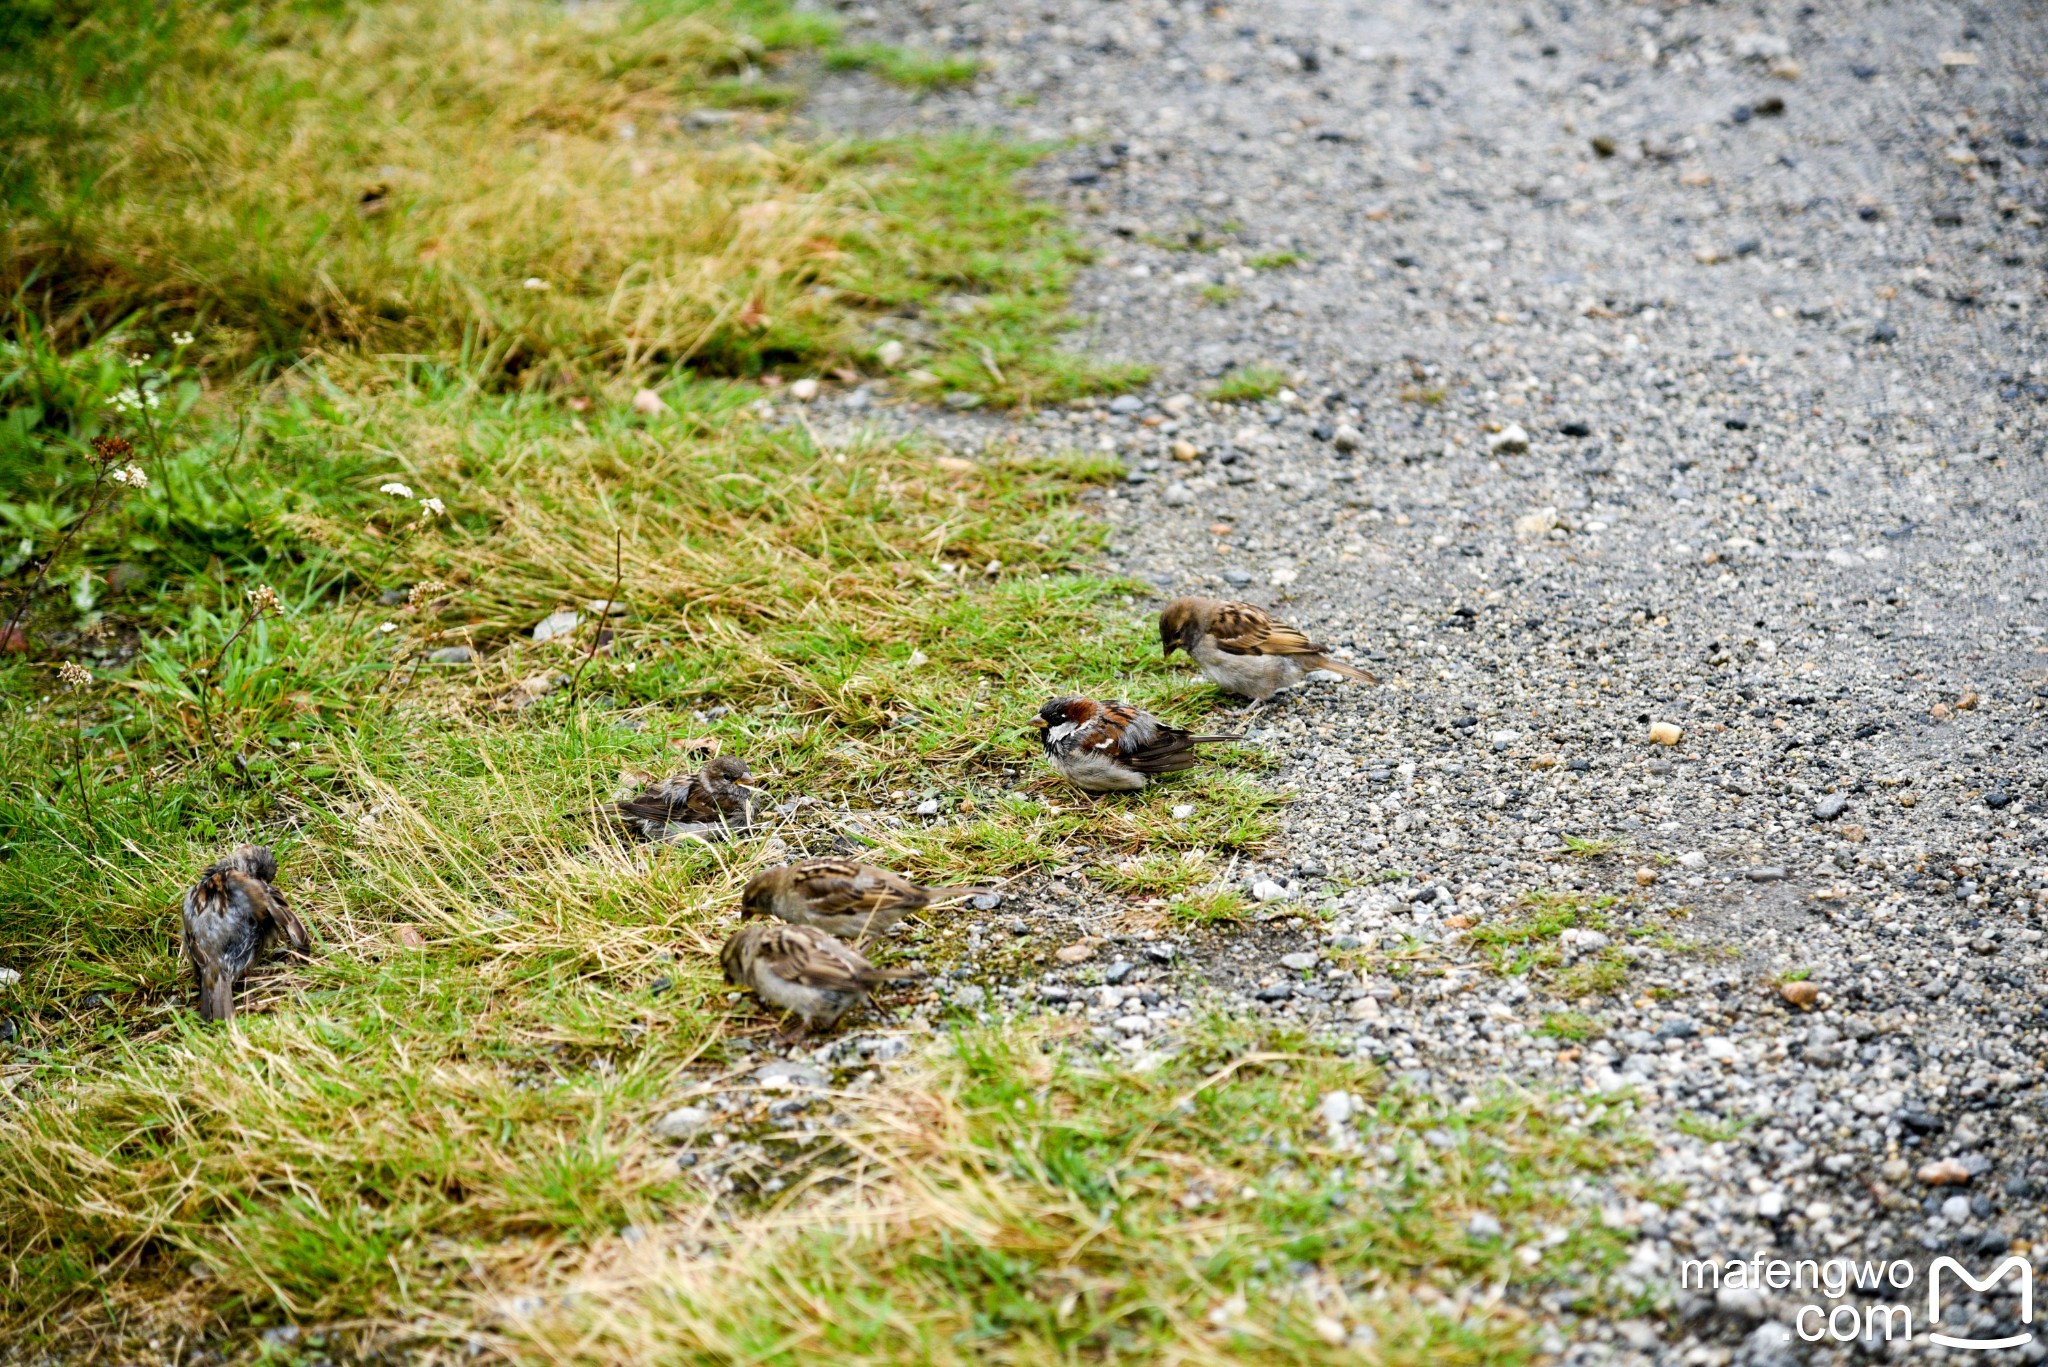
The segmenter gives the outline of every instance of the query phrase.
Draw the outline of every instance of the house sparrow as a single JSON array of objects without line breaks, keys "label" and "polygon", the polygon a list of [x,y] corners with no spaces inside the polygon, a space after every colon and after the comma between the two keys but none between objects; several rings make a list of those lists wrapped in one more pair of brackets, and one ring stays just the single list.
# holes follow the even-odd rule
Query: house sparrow
[{"label": "house sparrow", "polygon": [[1164,605],[1159,624],[1163,656],[1170,657],[1175,649],[1185,649],[1209,679],[1225,691],[1263,703],[1282,690],[1294,687],[1311,671],[1328,670],[1362,682],[1378,683],[1375,675],[1329,657],[1329,647],[1314,642],[1296,628],[1275,621],[1263,610],[1250,604],[1184,596]]},{"label": "house sparrow", "polygon": [[893,872],[841,858],[815,858],[761,871],[750,879],[742,893],[742,917],[772,916],[793,924],[821,929],[850,940],[877,937],[891,929],[908,914],[936,903],[985,894],[989,889],[968,886],[925,888]]},{"label": "house sparrow", "polygon": [[679,775],[655,782],[638,795],[615,804],[614,810],[650,840],[676,840],[694,837],[713,839],[746,832],[751,826],[763,794],[743,784],[752,775],[745,761],[734,754],[711,757],[700,775]]},{"label": "house sparrow", "polygon": [[829,933],[809,925],[773,923],[743,925],[722,946],[720,960],[726,982],[752,990],[767,1004],[795,1015],[809,1029],[829,1028],[878,985],[923,976],[915,969],[884,970],[873,967],[856,949]]},{"label": "house sparrow", "polygon": [[293,952],[303,955],[311,948],[307,931],[274,884],[278,867],[268,847],[244,844],[207,869],[186,895],[183,903],[182,940],[197,982],[200,1014],[207,1020],[226,1021],[234,1017],[234,988],[272,938],[280,934]]},{"label": "house sparrow", "polygon": [[1146,786],[1151,776],[1191,768],[1197,761],[1195,745],[1240,740],[1241,735],[1197,735],[1166,724],[1128,702],[1060,696],[1045,703],[1033,723],[1042,730],[1041,741],[1047,758],[1057,772],[1088,792],[1139,791]]}]

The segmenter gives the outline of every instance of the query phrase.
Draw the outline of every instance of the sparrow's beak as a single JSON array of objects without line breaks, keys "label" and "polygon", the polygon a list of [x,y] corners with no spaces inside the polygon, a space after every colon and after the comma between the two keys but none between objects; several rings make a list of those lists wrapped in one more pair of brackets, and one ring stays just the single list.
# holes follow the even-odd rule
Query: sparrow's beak
[{"label": "sparrow's beak", "polygon": [[1031,723],[1033,727],[1042,731],[1048,727],[1048,721],[1042,716],[1034,716]]}]

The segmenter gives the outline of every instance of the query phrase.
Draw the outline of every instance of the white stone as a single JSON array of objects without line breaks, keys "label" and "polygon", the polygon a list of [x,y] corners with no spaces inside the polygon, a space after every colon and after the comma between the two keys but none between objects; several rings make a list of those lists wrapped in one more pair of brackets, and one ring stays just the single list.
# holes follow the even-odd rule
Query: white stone
[{"label": "white stone", "polygon": [[1517,518],[1513,528],[1518,536],[1541,537],[1560,525],[1558,510],[1553,506],[1544,506]]},{"label": "white stone", "polygon": [[820,386],[818,379],[807,377],[793,382],[789,387],[790,396],[800,402],[807,402],[815,399],[819,392]]},{"label": "white stone", "polygon": [[17,985],[21,979],[20,971],[10,968],[0,968],[0,988],[11,987]]},{"label": "white stone", "polygon": [[1756,1211],[1759,1218],[1767,1220],[1775,1220],[1783,1214],[1785,1209],[1785,1200],[1782,1193],[1770,1190],[1758,1198]]},{"label": "white stone", "polygon": [[1679,864],[1687,869],[1696,871],[1705,868],[1708,862],[1707,857],[1702,851],[1689,851],[1679,854],[1678,859]]},{"label": "white stone", "polygon": [[1171,815],[1174,820],[1184,821],[1190,819],[1196,814],[1197,808],[1194,804],[1179,804],[1172,808]]},{"label": "white stone", "polygon": [[1254,883],[1251,890],[1252,897],[1259,902],[1272,902],[1286,899],[1289,895],[1285,885],[1270,879],[1261,879]]},{"label": "white stone", "polygon": [[1518,424],[1511,423],[1498,432],[1490,435],[1487,439],[1487,449],[1490,454],[1512,454],[1528,451],[1530,439],[1528,433]]},{"label": "white stone", "polygon": [[893,369],[902,363],[906,353],[906,349],[900,340],[890,339],[881,344],[876,351],[876,358],[880,364],[887,368]]},{"label": "white stone", "polygon": [[532,628],[532,639],[537,642],[543,642],[572,633],[582,620],[581,614],[572,610],[562,610],[551,614]]},{"label": "white stone", "polygon": [[647,416],[655,416],[668,412],[669,408],[658,392],[648,388],[642,388],[635,393],[631,405],[635,412]]},{"label": "white stone", "polygon": [[1483,1212],[1476,1212],[1469,1217],[1466,1224],[1466,1232],[1469,1237],[1476,1240],[1489,1240],[1498,1239],[1503,1234],[1503,1226],[1499,1219],[1492,1214]]},{"label": "white stone", "polygon": [[1357,451],[1363,444],[1363,435],[1359,430],[1348,424],[1338,425],[1332,437],[1332,446],[1339,452],[1349,453]]},{"label": "white stone", "polygon": [[1312,953],[1296,952],[1282,956],[1280,961],[1282,966],[1292,971],[1305,971],[1314,967],[1318,961],[1318,956]]},{"label": "white stone", "polygon": [[1120,1017],[1114,1022],[1117,1029],[1126,1034],[1143,1034],[1151,1028],[1152,1023],[1146,1016],[1133,1014]]},{"label": "white stone", "polygon": [[1331,1091],[1322,1097],[1319,1104],[1319,1111],[1324,1124],[1333,1129],[1346,1125],[1359,1108],[1357,1102],[1347,1091]]}]

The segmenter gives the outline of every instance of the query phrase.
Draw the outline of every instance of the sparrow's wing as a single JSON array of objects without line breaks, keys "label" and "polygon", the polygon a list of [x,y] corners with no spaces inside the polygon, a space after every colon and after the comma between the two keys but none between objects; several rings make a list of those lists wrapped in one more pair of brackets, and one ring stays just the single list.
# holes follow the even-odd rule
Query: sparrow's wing
[{"label": "sparrow's wing", "polygon": [[273,884],[264,886],[271,917],[286,944],[294,953],[303,956],[310,952],[310,940],[306,927],[289,905],[283,894]]},{"label": "sparrow's wing", "polygon": [[757,963],[775,976],[823,991],[861,992],[876,982],[889,980],[877,972],[860,954],[830,934],[805,927],[783,925],[769,928],[757,945]]},{"label": "sparrow's wing", "polygon": [[1119,761],[1139,773],[1165,773],[1187,768],[1196,762],[1191,734],[1167,724],[1128,703],[1114,702],[1105,705],[1096,719],[1089,723],[1117,736],[1116,750]]},{"label": "sparrow's wing", "polygon": [[889,872],[852,861],[818,861],[805,867],[796,884],[796,891],[820,914],[871,914],[903,907],[920,907],[926,900],[917,886]]},{"label": "sparrow's wing", "polygon": [[617,813],[629,819],[653,822],[707,819],[691,816],[689,810],[698,785],[692,775],[661,780],[636,796],[616,804]]},{"label": "sparrow's wing", "polygon": [[1214,616],[1211,628],[1219,649],[1231,654],[1248,655],[1296,655],[1325,653],[1326,647],[1316,643],[1296,628],[1274,620],[1264,611],[1250,604],[1230,603],[1223,605]]}]

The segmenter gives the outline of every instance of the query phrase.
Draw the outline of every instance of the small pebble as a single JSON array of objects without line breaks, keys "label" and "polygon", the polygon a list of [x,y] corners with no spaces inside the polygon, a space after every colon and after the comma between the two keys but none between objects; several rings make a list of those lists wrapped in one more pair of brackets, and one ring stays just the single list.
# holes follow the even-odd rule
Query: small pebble
[{"label": "small pebble", "polygon": [[1272,902],[1286,899],[1289,895],[1285,885],[1270,879],[1261,879],[1254,883],[1251,889],[1251,894],[1258,902]]},{"label": "small pebble", "polygon": [[1676,746],[1682,738],[1684,733],[1682,728],[1676,724],[1668,721],[1655,721],[1649,727],[1649,738],[1653,743],[1665,746]]},{"label": "small pebble", "polygon": [[1318,955],[1301,951],[1282,956],[1280,961],[1282,966],[1292,971],[1304,971],[1314,968],[1319,961]]},{"label": "small pebble", "polygon": [[1807,979],[1783,983],[1779,989],[1779,996],[1788,1003],[1802,1010],[1811,1010],[1817,1001],[1819,993],[1817,985]]},{"label": "small pebble", "polygon": [[1529,434],[1518,424],[1510,423],[1500,431],[1488,436],[1486,444],[1489,454],[1514,454],[1526,452],[1529,448]]},{"label": "small pebble", "polygon": [[1920,1183],[1931,1186],[1968,1184],[1971,1180],[1972,1174],[1969,1168],[1962,1160],[1955,1158],[1944,1158],[1926,1163],[1919,1168],[1916,1175]]}]

